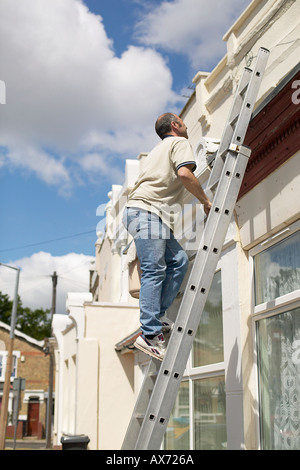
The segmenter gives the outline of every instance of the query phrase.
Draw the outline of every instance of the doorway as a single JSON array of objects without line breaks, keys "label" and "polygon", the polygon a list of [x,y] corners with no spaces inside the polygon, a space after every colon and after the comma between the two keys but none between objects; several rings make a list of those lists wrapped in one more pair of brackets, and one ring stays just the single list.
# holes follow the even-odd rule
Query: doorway
[{"label": "doorway", "polygon": [[39,399],[35,397],[31,397],[29,401],[28,406],[28,414],[27,431],[27,435],[30,436],[37,436],[38,434],[39,414],[39,410],[40,406]]}]

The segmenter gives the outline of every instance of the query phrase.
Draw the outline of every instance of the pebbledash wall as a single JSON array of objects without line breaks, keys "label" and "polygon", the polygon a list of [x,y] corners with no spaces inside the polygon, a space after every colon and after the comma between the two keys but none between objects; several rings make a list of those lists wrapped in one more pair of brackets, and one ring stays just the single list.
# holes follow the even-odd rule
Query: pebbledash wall
[{"label": "pebbledash wall", "polygon": [[[234,214],[227,235],[209,296],[194,343],[163,445],[167,449],[300,449],[299,433],[300,321],[300,178],[299,174],[300,74],[299,58],[300,34],[300,3],[293,0],[254,0],[225,35],[227,53],[211,73],[199,72],[194,78],[195,90],[180,114],[188,126],[190,139],[198,164],[196,175],[204,188],[210,171],[208,163],[219,142],[242,69],[253,64],[259,47],[270,49],[270,56],[245,142],[253,149]],[[84,294],[69,293],[67,301],[69,316],[54,316],[53,333],[57,340],[56,359],[56,379],[55,442],[59,446],[62,434],[85,434],[90,437],[90,449],[120,449],[148,360],[133,344],[139,328],[138,300],[129,295],[130,281],[127,248],[129,240],[120,220],[127,195],[147,154],[141,152],[136,160],[126,160],[123,186],[113,185],[106,208],[106,230],[96,242],[96,261],[91,277],[91,293]],[[191,227],[193,214],[201,215],[201,209],[187,192],[183,214],[186,237]],[[175,319],[187,277],[178,297],[167,314]],[[182,238],[182,242],[189,254],[192,268],[194,252],[187,238]]]}]

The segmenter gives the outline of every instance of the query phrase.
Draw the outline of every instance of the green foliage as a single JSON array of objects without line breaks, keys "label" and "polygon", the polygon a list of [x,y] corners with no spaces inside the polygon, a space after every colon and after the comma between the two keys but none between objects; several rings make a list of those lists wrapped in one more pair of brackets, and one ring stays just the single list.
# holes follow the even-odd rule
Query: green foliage
[{"label": "green foliage", "polygon": [[[51,337],[50,310],[40,309],[32,310],[27,307],[23,307],[20,297],[18,297],[16,328],[20,331],[33,338],[38,340],[42,340],[46,337]],[[10,325],[11,321],[11,315],[13,302],[9,298],[7,295],[0,292],[0,321]]]}]

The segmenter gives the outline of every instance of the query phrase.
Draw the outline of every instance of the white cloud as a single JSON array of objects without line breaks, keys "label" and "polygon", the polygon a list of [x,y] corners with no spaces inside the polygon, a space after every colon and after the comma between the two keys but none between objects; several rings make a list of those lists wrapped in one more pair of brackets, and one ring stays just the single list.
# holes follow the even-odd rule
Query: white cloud
[{"label": "white cloud", "polygon": [[136,27],[136,32],[137,36],[142,43],[151,46],[160,47],[165,50],[184,54],[188,56],[192,65],[197,70],[200,66],[201,70],[209,69],[216,63],[225,52],[225,46],[222,42],[222,37],[233,22],[250,2],[250,0],[174,0],[172,1],[163,1],[159,7],[153,9],[143,17]]},{"label": "white cloud", "polygon": [[[6,88],[6,104],[1,107],[0,148],[3,154],[0,158],[0,165],[11,165],[34,173],[47,184],[56,185],[62,193],[68,193],[74,184],[84,181],[92,175],[90,168],[94,167],[93,178],[100,174],[105,176],[105,166],[111,155],[119,168],[124,168],[119,159],[134,158],[142,151],[149,151],[157,140],[153,128],[156,117],[166,110],[179,111],[184,101],[172,92],[172,76],[167,62],[155,48],[188,55],[195,71],[215,64],[225,51],[221,37],[250,0],[180,0],[153,2],[153,9],[149,9],[151,2],[145,2],[144,16],[137,25],[136,32],[142,47],[128,46],[119,58],[115,53],[112,40],[108,38],[101,16],[91,13],[81,0],[0,0],[0,77]],[[92,163],[93,154],[97,159]]]},{"label": "white cloud", "polygon": [[81,154],[96,152],[105,156],[109,153],[118,153],[119,157],[135,157],[141,150],[141,140],[148,149],[153,145],[154,134],[153,129],[154,121],[158,114],[164,111],[169,102],[174,108],[177,98],[172,91],[172,78],[169,68],[160,54],[149,48],[129,46],[119,58],[115,55],[112,42],[107,36],[101,17],[92,14],[80,0],[0,0],[0,39],[1,77],[6,86],[6,105],[1,107],[0,146],[6,149],[6,163],[33,171],[46,183],[69,187],[74,163],[80,166]]},{"label": "white cloud", "polygon": [[[28,307],[34,310],[40,308],[47,309],[51,309],[52,301],[52,281],[51,276],[55,270],[58,276],[57,289],[57,294],[56,313],[66,313],[65,307],[67,292],[88,292],[89,288],[89,271],[93,257],[82,254],[71,253],[63,256],[53,256],[49,253],[40,251],[29,257],[23,258],[6,264],[20,268],[19,288],[18,292],[24,307]],[[0,291],[8,296],[13,300],[16,275],[16,271],[4,266],[0,266]]]},{"label": "white cloud", "polygon": [[124,176],[123,167],[121,168],[119,167],[117,162],[109,157],[96,152],[92,152],[82,156],[80,160],[80,166],[83,171],[89,176],[89,180],[95,184],[99,184],[99,173],[103,177],[108,179],[113,176],[113,184],[123,184],[124,180]]},{"label": "white cloud", "polygon": [[65,186],[71,183],[68,172],[64,166],[63,162],[53,157],[42,150],[30,145],[25,144],[21,145],[14,145],[9,153],[10,163],[20,168],[29,168],[38,175],[37,176],[49,184],[63,184]]}]

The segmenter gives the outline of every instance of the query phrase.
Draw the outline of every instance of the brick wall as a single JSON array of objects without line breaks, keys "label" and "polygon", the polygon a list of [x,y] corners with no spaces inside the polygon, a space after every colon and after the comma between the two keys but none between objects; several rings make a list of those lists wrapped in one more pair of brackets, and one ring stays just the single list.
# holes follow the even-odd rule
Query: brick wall
[{"label": "brick wall", "polygon": [[[49,377],[49,356],[45,356],[42,346],[36,345],[34,340],[28,337],[23,338],[16,333],[15,335],[13,348],[14,352],[19,352],[17,360],[17,373],[16,377],[21,377],[26,380],[25,391],[21,392],[19,412],[19,416],[28,418],[28,397],[39,397],[39,413],[37,431],[36,435],[41,438],[44,437],[46,422],[46,417],[47,401],[44,397],[44,392],[48,393]],[[9,337],[9,331],[0,326],[0,353],[8,349]],[[23,427],[23,434],[25,429],[25,436],[27,433],[27,425]],[[18,425],[18,432],[23,426]],[[9,426],[6,432],[10,433]],[[27,401],[23,402],[26,395]],[[5,383],[2,380],[2,385]]]}]

